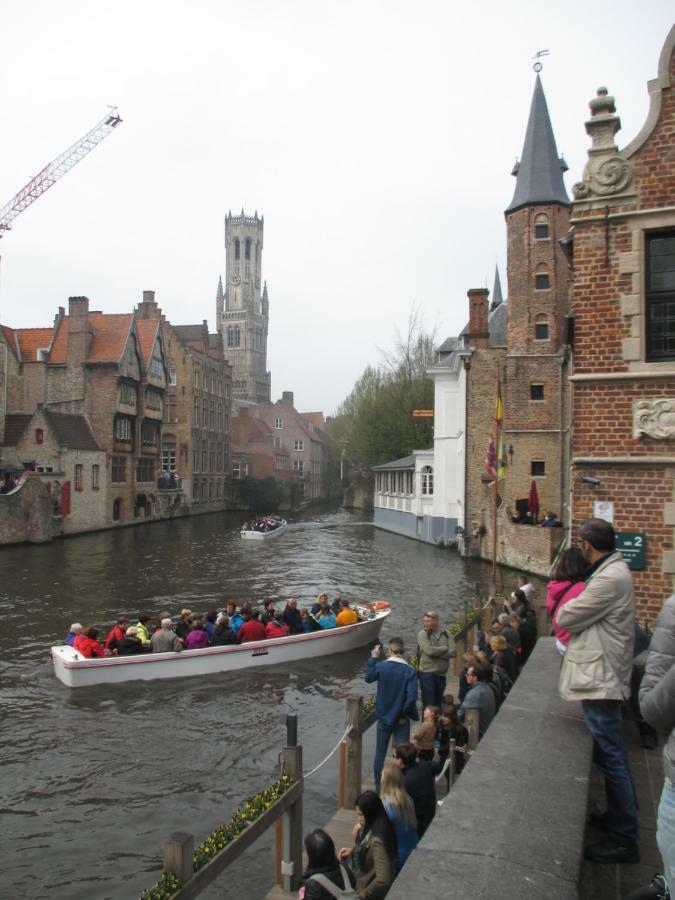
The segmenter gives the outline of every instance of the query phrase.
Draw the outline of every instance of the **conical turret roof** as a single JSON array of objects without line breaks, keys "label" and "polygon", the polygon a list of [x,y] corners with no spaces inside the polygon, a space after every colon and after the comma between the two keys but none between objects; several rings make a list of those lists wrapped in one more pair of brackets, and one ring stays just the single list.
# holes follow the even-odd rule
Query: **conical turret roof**
[{"label": "conical turret roof", "polygon": [[495,273],[494,284],[490,309],[494,310],[504,302],[498,267],[496,264]]},{"label": "conical turret roof", "polygon": [[540,77],[537,74],[521,159],[514,167],[512,173],[517,179],[515,192],[511,202],[505,211],[507,213],[529,205],[557,203],[569,206],[570,203],[563,179],[563,174],[568,168],[564,160],[558,156],[552,127]]}]

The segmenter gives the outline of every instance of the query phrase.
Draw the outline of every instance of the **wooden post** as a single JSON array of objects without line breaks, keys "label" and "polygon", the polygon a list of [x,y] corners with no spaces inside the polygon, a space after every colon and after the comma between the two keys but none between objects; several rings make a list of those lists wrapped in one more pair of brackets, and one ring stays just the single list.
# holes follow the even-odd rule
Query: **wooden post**
[{"label": "wooden post", "polygon": [[468,746],[470,750],[474,750],[477,748],[479,739],[479,709],[467,709],[465,712],[465,722],[469,735],[469,739]]},{"label": "wooden post", "polygon": [[163,872],[175,875],[185,884],[193,875],[193,858],[194,838],[192,834],[177,832],[171,835],[165,846]]},{"label": "wooden post", "polygon": [[275,884],[280,885],[282,884],[282,869],[283,847],[283,826],[282,819],[280,818],[274,822],[275,828]]},{"label": "wooden post", "polygon": [[347,701],[346,726],[353,726],[347,738],[347,758],[345,787],[344,808],[353,809],[357,798],[362,790],[362,743],[361,722],[363,701],[361,696],[349,696]]},{"label": "wooden post", "polygon": [[344,808],[346,791],[346,774],[347,764],[348,744],[346,740],[343,740],[340,745],[339,754],[338,794],[338,808]]},{"label": "wooden post", "polygon": [[[283,815],[283,851],[281,865],[282,887],[286,892],[296,892],[301,885],[302,875],[303,817],[302,794],[298,799]],[[303,777],[302,770],[302,747],[283,747],[282,752],[282,773],[291,777],[295,781],[301,782]]]}]

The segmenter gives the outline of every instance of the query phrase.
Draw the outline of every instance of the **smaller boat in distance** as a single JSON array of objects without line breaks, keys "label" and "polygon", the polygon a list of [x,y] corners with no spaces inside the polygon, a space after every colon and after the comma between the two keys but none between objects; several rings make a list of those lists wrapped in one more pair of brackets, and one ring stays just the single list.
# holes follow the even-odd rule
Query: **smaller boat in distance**
[{"label": "smaller boat in distance", "polygon": [[286,530],[288,524],[285,519],[275,516],[260,516],[244,524],[241,529],[241,536],[243,539],[256,540],[266,540],[278,537]]}]

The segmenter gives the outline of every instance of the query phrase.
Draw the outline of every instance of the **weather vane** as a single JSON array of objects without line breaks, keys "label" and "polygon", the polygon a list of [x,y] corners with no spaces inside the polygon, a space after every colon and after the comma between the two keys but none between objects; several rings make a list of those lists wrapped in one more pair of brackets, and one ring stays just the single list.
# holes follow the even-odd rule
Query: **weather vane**
[{"label": "weather vane", "polygon": [[532,58],[536,60],[533,66],[533,70],[538,74],[543,68],[543,64],[539,61],[541,57],[549,55],[550,51],[548,49],[544,49],[536,52],[535,56]]}]

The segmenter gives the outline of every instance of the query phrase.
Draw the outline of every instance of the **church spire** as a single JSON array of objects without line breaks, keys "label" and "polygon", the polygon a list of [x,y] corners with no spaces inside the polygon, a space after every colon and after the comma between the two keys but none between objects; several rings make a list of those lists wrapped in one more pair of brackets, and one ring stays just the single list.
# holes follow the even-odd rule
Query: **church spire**
[{"label": "church spire", "polygon": [[570,203],[563,179],[563,173],[569,169],[563,158],[558,156],[552,127],[540,77],[537,73],[522,154],[520,162],[516,163],[511,173],[517,177],[515,193],[511,202],[505,212],[509,213],[525,206],[556,203],[569,207]]},{"label": "church spire", "polygon": [[216,295],[217,302],[222,302],[224,299],[224,294],[222,280],[222,275],[220,275],[219,278],[217,290],[217,297]]},{"label": "church spire", "polygon": [[504,302],[498,267],[496,264],[495,269],[494,288],[493,286],[492,298],[490,306],[490,311],[492,311],[498,307]]}]

